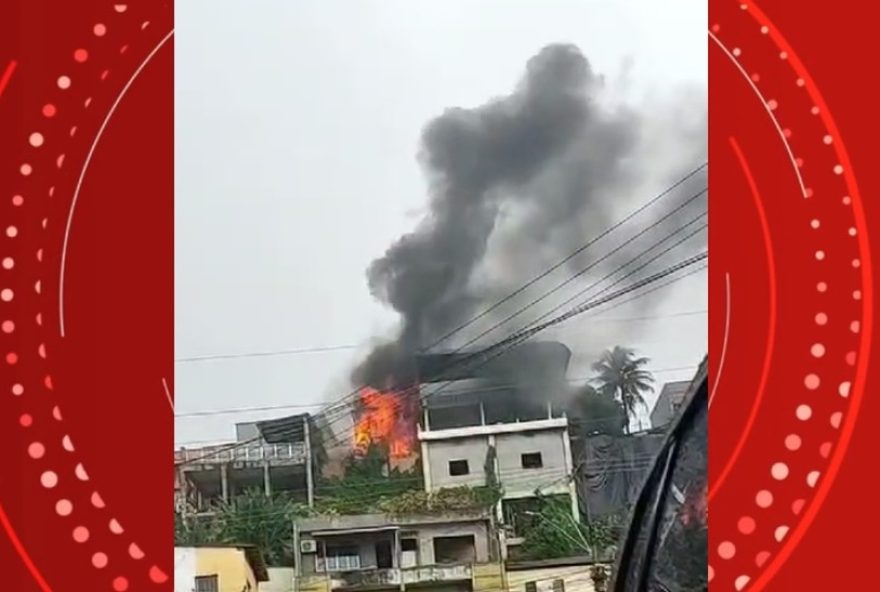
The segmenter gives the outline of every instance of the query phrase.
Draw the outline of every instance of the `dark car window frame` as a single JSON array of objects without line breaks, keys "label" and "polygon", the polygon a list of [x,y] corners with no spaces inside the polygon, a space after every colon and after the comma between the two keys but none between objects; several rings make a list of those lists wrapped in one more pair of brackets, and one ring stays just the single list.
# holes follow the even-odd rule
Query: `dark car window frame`
[{"label": "dark car window frame", "polygon": [[[694,394],[668,436],[641,491],[633,510],[629,528],[619,557],[612,588],[613,592],[645,592],[656,552],[655,548],[661,521],[659,514],[665,503],[678,458],[678,449],[683,437],[692,429],[703,405],[707,405],[708,397],[708,379],[704,379]],[[642,544],[640,533],[647,531],[646,543]]]}]

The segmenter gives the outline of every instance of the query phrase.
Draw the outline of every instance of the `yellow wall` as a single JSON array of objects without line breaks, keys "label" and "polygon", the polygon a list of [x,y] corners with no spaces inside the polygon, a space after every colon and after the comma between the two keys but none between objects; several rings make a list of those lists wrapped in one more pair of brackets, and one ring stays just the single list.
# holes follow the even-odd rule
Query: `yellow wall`
[{"label": "yellow wall", "polygon": [[329,584],[329,580],[325,575],[321,574],[322,575],[300,576],[297,589],[301,592],[329,592],[330,588]]},{"label": "yellow wall", "polygon": [[196,552],[196,576],[203,576],[218,575],[219,583],[219,592],[242,592],[246,590],[257,592],[258,588],[255,576],[242,550],[233,548],[199,548]]},{"label": "yellow wall", "polygon": [[504,590],[503,569],[501,563],[486,563],[482,564],[475,564],[473,567],[473,586],[474,592],[496,592],[499,590]]},{"label": "yellow wall", "polygon": [[551,591],[553,580],[558,579],[563,579],[565,592],[594,592],[591,576],[591,569],[589,565],[550,567],[537,569],[509,571],[507,573],[509,592],[525,592],[526,583],[532,581],[537,582],[538,592]]}]

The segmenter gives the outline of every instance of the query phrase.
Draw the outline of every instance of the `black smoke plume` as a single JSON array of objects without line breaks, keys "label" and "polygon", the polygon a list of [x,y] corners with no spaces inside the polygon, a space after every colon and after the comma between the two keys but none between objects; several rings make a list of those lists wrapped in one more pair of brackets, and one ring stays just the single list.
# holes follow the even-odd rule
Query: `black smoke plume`
[{"label": "black smoke plume", "polygon": [[[653,181],[656,188],[701,160],[706,154],[705,117],[687,125],[666,114],[653,115],[602,103],[603,82],[576,46],[551,44],[528,61],[523,78],[511,94],[474,108],[450,108],[423,128],[420,157],[429,185],[429,211],[414,231],[402,237],[368,268],[367,279],[372,294],[401,314],[401,326],[397,339],[375,348],[353,372],[352,382],[384,388],[415,379],[412,355],[433,345],[437,340],[571,252],[610,225],[633,204],[628,199]],[[587,253],[570,261],[569,270],[580,269],[596,255]],[[512,310],[508,305],[486,319],[482,326]],[[705,205],[705,200],[682,213],[682,219]],[[611,269],[622,261],[619,257],[605,262],[603,269]],[[676,130],[666,143],[661,141],[664,128]],[[528,317],[510,323],[510,331],[523,325]],[[450,348],[459,340],[457,336],[440,346]],[[693,188],[706,182],[704,175],[689,187]],[[516,306],[537,292],[524,293]],[[620,257],[632,256],[632,250],[624,250]],[[705,102],[696,111],[705,114]]]}]

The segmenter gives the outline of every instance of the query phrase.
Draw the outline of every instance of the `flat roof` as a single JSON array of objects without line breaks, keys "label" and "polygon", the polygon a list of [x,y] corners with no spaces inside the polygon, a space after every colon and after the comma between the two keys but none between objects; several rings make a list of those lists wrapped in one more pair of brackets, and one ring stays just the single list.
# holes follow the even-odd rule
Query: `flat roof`
[{"label": "flat roof", "polygon": [[262,553],[256,545],[241,543],[243,544],[230,543],[226,544],[218,543],[213,543],[209,544],[196,544],[180,546],[175,546],[175,548],[186,549],[186,548],[199,549],[232,549],[241,550],[244,554],[246,560],[251,567],[258,582],[264,582],[269,581],[268,568]]},{"label": "flat roof", "polygon": [[399,515],[381,514],[338,515],[311,518],[304,518],[294,522],[301,533],[316,536],[333,536],[341,534],[352,534],[356,532],[376,532],[397,529],[402,527],[462,522],[471,522],[489,519],[489,512],[463,511],[438,512],[431,514],[403,514]]}]

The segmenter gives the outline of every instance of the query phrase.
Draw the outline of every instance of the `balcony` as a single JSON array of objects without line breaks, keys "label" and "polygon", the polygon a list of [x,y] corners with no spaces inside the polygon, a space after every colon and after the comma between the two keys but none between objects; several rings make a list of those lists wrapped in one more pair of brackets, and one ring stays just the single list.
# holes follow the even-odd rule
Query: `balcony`
[{"label": "balcony", "polygon": [[424,566],[402,569],[401,574],[402,580],[404,584],[426,583],[438,582],[461,581],[471,580],[473,576],[473,567],[469,564],[459,564],[455,565],[444,565]]},{"label": "balcony", "polygon": [[473,576],[473,567],[469,564],[456,564],[454,565],[443,565],[423,566],[400,569],[396,568],[380,569],[366,569],[338,572],[332,572],[326,576],[330,580],[330,590],[361,589],[375,589],[405,585],[437,583],[441,582],[470,581]]},{"label": "balcony", "polygon": [[228,444],[192,449],[186,449],[176,450],[174,454],[175,463],[210,464],[241,463],[261,463],[265,461],[278,461],[290,464],[303,464],[307,462],[307,453],[305,443],[267,444],[254,444],[240,447]]}]

